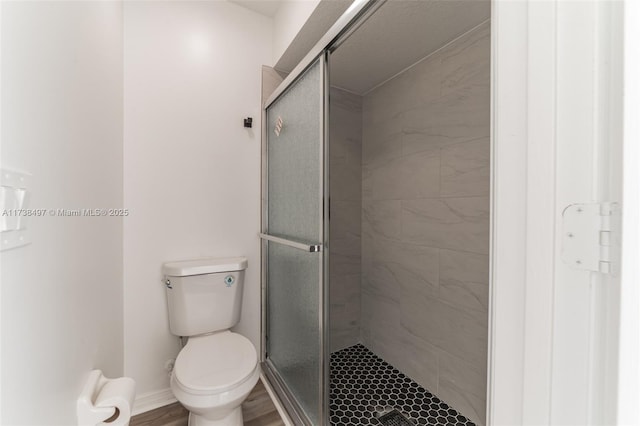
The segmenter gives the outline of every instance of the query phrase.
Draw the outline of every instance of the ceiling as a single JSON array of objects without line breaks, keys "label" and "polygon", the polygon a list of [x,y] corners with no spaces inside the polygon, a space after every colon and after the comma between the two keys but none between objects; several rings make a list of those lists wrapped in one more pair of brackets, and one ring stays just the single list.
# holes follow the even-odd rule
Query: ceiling
[{"label": "ceiling", "polygon": [[254,11],[260,14],[270,17],[274,17],[278,10],[281,4],[285,0],[228,0],[231,2],[239,5]]},{"label": "ceiling", "polygon": [[367,92],[479,24],[490,18],[490,0],[389,0],[344,42],[331,56],[331,84],[361,95]]},{"label": "ceiling", "polygon": [[294,39],[278,61],[274,66],[277,70],[287,73],[291,72],[298,63],[314,46],[331,27],[349,7],[353,2],[353,0],[322,0],[317,6]]}]

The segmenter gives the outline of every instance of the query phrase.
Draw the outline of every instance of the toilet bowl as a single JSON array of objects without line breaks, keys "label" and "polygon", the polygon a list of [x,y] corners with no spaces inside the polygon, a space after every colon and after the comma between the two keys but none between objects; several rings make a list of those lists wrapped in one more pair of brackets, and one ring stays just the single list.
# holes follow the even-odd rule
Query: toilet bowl
[{"label": "toilet bowl", "polygon": [[208,335],[193,337],[188,340],[187,344],[177,356],[170,383],[173,394],[183,406],[190,411],[189,426],[239,426],[243,424],[241,404],[247,397],[259,379],[259,370],[256,351],[249,340],[240,335],[227,330]]}]

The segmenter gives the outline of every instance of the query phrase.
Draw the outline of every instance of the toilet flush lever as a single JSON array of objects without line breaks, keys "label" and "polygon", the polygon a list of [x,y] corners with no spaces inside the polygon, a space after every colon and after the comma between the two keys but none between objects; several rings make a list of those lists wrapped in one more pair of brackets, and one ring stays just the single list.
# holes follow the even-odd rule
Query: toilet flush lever
[{"label": "toilet flush lever", "polygon": [[170,279],[165,277],[162,281],[168,289],[172,289],[171,283]]}]

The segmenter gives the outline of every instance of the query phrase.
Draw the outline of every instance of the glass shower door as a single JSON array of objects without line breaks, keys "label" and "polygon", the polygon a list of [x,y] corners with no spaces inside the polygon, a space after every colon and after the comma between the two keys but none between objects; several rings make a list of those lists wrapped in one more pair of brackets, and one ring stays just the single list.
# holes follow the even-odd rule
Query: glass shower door
[{"label": "glass shower door", "polygon": [[266,108],[266,162],[263,229],[263,276],[266,296],[264,324],[264,367],[273,384],[304,422],[315,425],[323,423],[324,379],[326,372],[323,329],[324,317],[324,189],[324,146],[325,70],[323,56],[312,65],[281,95]]}]

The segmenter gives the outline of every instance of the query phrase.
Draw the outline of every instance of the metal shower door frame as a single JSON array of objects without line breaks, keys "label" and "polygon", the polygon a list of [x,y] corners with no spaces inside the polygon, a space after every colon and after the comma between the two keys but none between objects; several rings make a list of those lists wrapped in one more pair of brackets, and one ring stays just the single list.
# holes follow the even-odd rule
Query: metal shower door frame
[{"label": "metal shower door frame", "polygon": [[[264,374],[294,423],[298,425],[314,426],[304,413],[295,396],[290,392],[282,378],[268,358],[267,350],[268,316],[268,241],[275,242],[316,253],[321,256],[319,272],[319,323],[320,339],[319,378],[320,412],[318,416],[321,425],[329,425],[329,285],[329,127],[329,58],[331,53],[378,9],[387,0],[356,0],[282,82],[265,102],[262,111],[262,169],[261,232],[259,236],[261,240],[261,337],[260,363]],[[305,244],[293,241],[286,241],[268,234],[268,164],[267,111],[270,106],[283,95],[319,60],[323,94],[321,112],[322,116],[320,154],[320,216],[320,234],[322,238],[321,246]]]},{"label": "metal shower door frame", "polygon": [[[328,84],[326,54],[323,52],[303,69],[299,73],[277,96],[265,103],[262,113],[262,142],[262,217],[261,248],[262,319],[261,324],[261,366],[268,380],[294,422],[297,424],[313,426],[295,397],[289,390],[284,380],[268,357],[267,351],[268,317],[268,242],[274,242],[311,253],[315,253],[320,257],[318,273],[319,293],[318,299],[319,305],[318,325],[320,333],[319,380],[320,409],[318,414],[321,424],[328,423],[328,348],[326,344],[328,333],[328,303],[327,256],[328,226],[328,206],[324,201],[328,193],[328,178],[326,156],[328,152],[327,121],[325,115],[328,109]],[[268,160],[267,109],[293,86],[305,72],[317,64],[320,68],[320,79],[323,92],[320,109],[321,115],[319,154],[321,173],[319,177],[319,203],[320,209],[319,234],[323,237],[320,244],[307,244],[276,237],[268,234]]]}]

